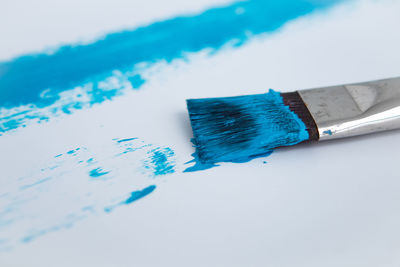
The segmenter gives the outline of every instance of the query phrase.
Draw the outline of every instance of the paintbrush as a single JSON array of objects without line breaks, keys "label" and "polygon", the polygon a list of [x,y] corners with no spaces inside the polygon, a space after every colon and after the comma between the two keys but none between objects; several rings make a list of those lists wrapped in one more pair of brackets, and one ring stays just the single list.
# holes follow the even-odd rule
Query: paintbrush
[{"label": "paintbrush", "polygon": [[231,97],[196,99],[186,100],[194,136],[193,140],[199,160],[203,163],[230,162],[240,162],[271,153],[274,148],[293,145],[304,142],[328,140],[366,134],[400,128],[400,78],[394,78],[361,83],[304,90],[288,93],[281,93],[271,90],[267,93],[252,95]]}]

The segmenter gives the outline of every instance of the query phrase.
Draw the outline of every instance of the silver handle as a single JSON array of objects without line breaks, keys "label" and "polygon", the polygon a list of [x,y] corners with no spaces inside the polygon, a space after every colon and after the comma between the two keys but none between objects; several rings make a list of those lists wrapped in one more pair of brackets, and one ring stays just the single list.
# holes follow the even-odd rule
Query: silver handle
[{"label": "silver handle", "polygon": [[298,91],[312,115],[317,125],[319,132],[320,140],[326,140],[347,137],[400,128],[400,78],[387,79],[369,82],[305,90]]}]

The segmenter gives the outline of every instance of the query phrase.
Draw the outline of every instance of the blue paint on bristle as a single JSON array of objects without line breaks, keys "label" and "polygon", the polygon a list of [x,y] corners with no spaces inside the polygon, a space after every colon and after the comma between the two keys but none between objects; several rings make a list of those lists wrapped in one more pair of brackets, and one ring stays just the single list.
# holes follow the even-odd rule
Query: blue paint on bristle
[{"label": "blue paint on bristle", "polygon": [[294,145],[309,139],[309,135],[306,126],[301,119],[284,104],[282,96],[277,92],[271,90],[267,93],[263,94],[222,98],[195,99],[187,101],[188,108],[195,140],[196,152],[201,163],[233,162],[245,162],[257,157],[266,156],[272,153],[272,150],[277,147]]},{"label": "blue paint on bristle", "polygon": [[[215,167],[220,166],[214,163],[208,163],[202,162],[199,158],[197,151],[196,151],[191,155],[193,158],[192,160],[185,163],[185,164],[189,164],[193,163],[193,165],[185,169],[183,172],[193,172],[206,170]],[[192,143],[195,144],[194,138],[193,140],[192,138]]]}]

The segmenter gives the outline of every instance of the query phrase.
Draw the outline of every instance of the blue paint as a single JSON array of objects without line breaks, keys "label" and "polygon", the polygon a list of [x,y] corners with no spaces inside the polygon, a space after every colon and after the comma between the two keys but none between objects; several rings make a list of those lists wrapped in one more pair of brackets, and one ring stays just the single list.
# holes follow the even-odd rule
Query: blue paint
[{"label": "blue paint", "polygon": [[[197,52],[207,48],[215,52],[227,43],[237,46],[242,45],[252,36],[276,30],[287,22],[315,11],[324,9],[344,0],[282,0],[276,1],[252,0],[237,2],[227,6],[214,8],[193,16],[183,16],[155,23],[132,30],[110,34],[93,43],[84,45],[71,45],[63,46],[53,53],[32,54],[19,57],[7,62],[0,63],[0,107],[13,108],[21,105],[32,104],[39,108],[47,107],[59,99],[59,94],[76,86],[81,86],[91,82],[92,88],[87,91],[89,102],[80,101],[68,103],[61,107],[60,111],[66,114],[71,114],[72,110],[109,100],[120,94],[120,88],[105,89],[99,87],[98,83],[111,75],[114,70],[120,70],[134,88],[139,88],[145,81],[135,71],[135,66],[141,62],[154,63],[162,60],[169,62],[178,58],[184,58],[185,52]],[[5,132],[23,126],[28,118],[21,114],[19,119],[0,123],[0,132]],[[32,113],[32,119],[38,119],[38,115]]]},{"label": "blue paint", "polygon": [[195,164],[185,169],[183,172],[193,172],[206,170],[211,168],[220,166],[214,163],[205,163],[201,162],[197,154],[197,152],[195,152],[191,155],[193,158],[193,160],[187,162],[184,164],[189,164],[193,163]]},{"label": "blue paint", "polygon": [[138,139],[139,138],[129,138],[125,139],[122,139],[117,141],[117,143],[120,143],[127,142]]},{"label": "blue paint", "polygon": [[38,185],[46,182],[52,179],[49,177],[46,178],[42,179],[37,181],[37,182],[30,184],[24,185],[19,188],[20,190],[24,190]]},{"label": "blue paint", "polygon": [[56,158],[61,157],[63,154],[59,154],[54,157]]},{"label": "blue paint", "polygon": [[71,214],[71,215],[66,216],[66,222],[62,224],[42,229],[37,230],[33,230],[27,235],[20,240],[21,243],[29,243],[36,239],[37,238],[46,234],[53,232],[62,231],[60,230],[71,228],[76,222],[81,220],[85,218],[85,216],[76,216]]},{"label": "blue paint", "polygon": [[322,133],[326,134],[331,135],[333,134],[331,130],[327,130]]},{"label": "blue paint", "polygon": [[107,174],[110,172],[104,171],[103,170],[103,169],[99,167],[100,168],[96,168],[92,170],[89,172],[89,176],[94,177],[92,178],[97,178]]},{"label": "blue paint", "polygon": [[[194,158],[193,159],[185,163],[185,165],[188,164],[192,164],[193,162],[193,165],[185,169],[183,172],[193,172],[206,170],[215,167],[220,166],[214,163],[205,163],[201,162],[197,153],[197,151],[190,155]],[[192,144],[195,145],[195,140],[193,139],[191,139]]]},{"label": "blue paint", "polygon": [[152,185],[140,190],[132,192],[130,196],[125,200],[115,205],[108,207],[104,208],[104,211],[108,213],[109,213],[115,209],[117,207],[123,205],[128,205],[148,195],[153,192],[156,188],[156,186],[154,185]]},{"label": "blue paint", "polygon": [[11,120],[10,120],[3,122],[1,128],[0,126],[0,131],[6,132],[7,131],[11,130],[16,129],[24,124],[23,123],[21,120],[17,119],[13,119]]},{"label": "blue paint", "polygon": [[151,185],[151,186],[144,188],[143,190],[137,191],[132,192],[130,197],[123,202],[123,203],[127,205],[132,203],[133,202],[138,200],[146,196],[154,191],[156,187],[155,185]]},{"label": "blue paint", "polygon": [[76,148],[78,149],[71,150],[67,152],[66,153],[66,154],[71,155],[75,154],[76,152],[80,150],[80,148]]},{"label": "blue paint", "polygon": [[173,158],[175,154],[173,150],[169,148],[163,148],[157,147],[159,148],[153,149],[147,153],[149,157],[149,158],[144,161],[144,167],[152,172],[152,175],[155,176],[170,174],[175,172],[174,167],[175,169],[175,163],[173,159]]},{"label": "blue paint", "polygon": [[239,163],[248,161],[254,158],[267,156],[271,154],[274,148],[284,146],[289,146],[297,144],[303,141],[308,140],[309,136],[305,125],[299,117],[284,104],[280,93],[271,90],[265,94],[220,98],[198,99],[188,100],[188,108],[192,127],[194,135],[194,141],[198,158],[203,164],[211,164],[219,162],[232,162]]},{"label": "blue paint", "polygon": [[134,89],[136,89],[143,85],[145,82],[145,80],[139,75],[135,75],[133,76],[128,78],[129,81]]}]

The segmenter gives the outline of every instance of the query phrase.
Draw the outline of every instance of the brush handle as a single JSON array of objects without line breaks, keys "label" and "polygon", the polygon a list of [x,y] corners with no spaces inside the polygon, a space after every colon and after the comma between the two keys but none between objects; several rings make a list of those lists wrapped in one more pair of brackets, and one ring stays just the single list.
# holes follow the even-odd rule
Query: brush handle
[{"label": "brush handle", "polygon": [[300,90],[299,93],[315,121],[319,132],[319,140],[326,140],[347,137],[400,128],[400,78],[392,78],[383,80],[354,84],[329,87],[305,90]]}]

